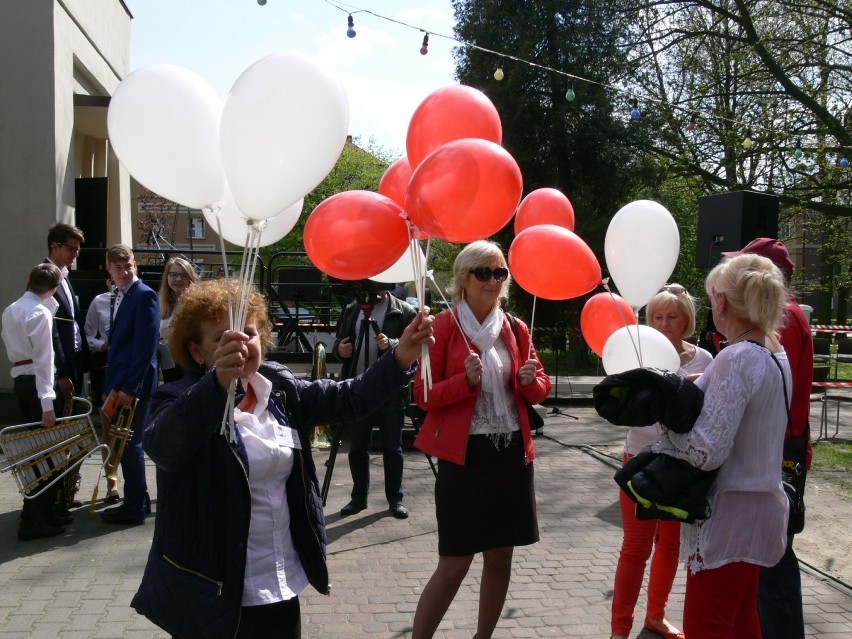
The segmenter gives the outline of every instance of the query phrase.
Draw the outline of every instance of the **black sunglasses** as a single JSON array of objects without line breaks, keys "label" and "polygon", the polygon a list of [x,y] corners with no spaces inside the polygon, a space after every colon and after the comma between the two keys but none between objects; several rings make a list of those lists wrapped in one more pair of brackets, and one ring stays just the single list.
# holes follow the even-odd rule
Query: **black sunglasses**
[{"label": "black sunglasses", "polygon": [[479,267],[468,271],[473,274],[478,281],[482,282],[486,282],[490,280],[492,275],[497,282],[503,282],[508,278],[509,274],[508,269],[501,267],[492,270],[490,267]]}]

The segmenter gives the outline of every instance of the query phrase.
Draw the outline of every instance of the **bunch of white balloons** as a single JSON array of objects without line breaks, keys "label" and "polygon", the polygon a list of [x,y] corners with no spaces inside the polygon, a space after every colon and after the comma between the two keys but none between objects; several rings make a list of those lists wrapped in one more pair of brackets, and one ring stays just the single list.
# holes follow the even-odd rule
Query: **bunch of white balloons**
[{"label": "bunch of white balloons", "polygon": [[261,246],[273,243],[288,233],[299,219],[302,199],[324,179],[336,162],[345,145],[349,124],[349,103],[340,80],[311,57],[297,52],[281,51],[257,60],[238,77],[224,103],[205,80],[183,67],[169,64],[148,65],[132,72],[118,85],[108,111],[108,133],[116,155],[135,179],[158,195],[191,208],[202,209],[209,223],[221,223],[226,240],[245,246],[249,222],[265,221]]}]

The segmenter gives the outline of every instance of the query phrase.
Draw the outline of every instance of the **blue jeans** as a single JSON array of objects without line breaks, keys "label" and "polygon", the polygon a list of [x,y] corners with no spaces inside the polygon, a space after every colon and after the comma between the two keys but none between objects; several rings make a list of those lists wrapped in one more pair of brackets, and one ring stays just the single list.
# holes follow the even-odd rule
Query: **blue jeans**
[{"label": "blue jeans", "polygon": [[797,558],[793,549],[793,536],[789,536],[785,553],[782,558],[775,566],[768,568],[761,568],[758,593],[758,608],[763,636],[769,639],[805,639],[802,602],[801,577]]},{"label": "blue jeans", "polygon": [[349,423],[351,445],[348,457],[353,483],[351,498],[356,501],[366,501],[369,491],[369,448],[373,426],[378,424],[381,434],[385,483],[385,494],[389,503],[401,502],[403,498],[402,485],[403,462],[402,441],[402,429],[404,421],[404,412],[402,408],[381,408],[365,420]]}]

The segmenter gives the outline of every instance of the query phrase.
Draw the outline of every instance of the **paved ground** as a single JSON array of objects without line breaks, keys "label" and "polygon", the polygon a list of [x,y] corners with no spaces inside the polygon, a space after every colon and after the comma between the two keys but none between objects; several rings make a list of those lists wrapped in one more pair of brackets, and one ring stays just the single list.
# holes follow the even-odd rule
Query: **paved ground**
[{"label": "paved ground", "polygon": [[[589,406],[563,405],[561,410],[572,415],[547,415],[544,436],[536,439],[538,458],[535,465],[541,543],[517,550],[510,596],[494,637],[608,637],[612,582],[621,532],[611,460],[592,451],[588,445],[619,447],[624,437],[623,429],[603,423]],[[0,638],[146,638],[167,636],[127,606],[139,583],[153,531],[153,518],[143,526],[131,528],[107,527],[83,508],[76,512],[76,522],[59,538],[22,543],[15,536],[21,502],[12,478],[0,478]],[[351,482],[343,448],[333,475],[327,510],[332,596],[324,597],[310,589],[303,594],[304,637],[350,638],[408,636],[418,597],[436,564],[437,540],[434,512],[432,472],[423,454],[407,452],[405,476],[406,502],[413,514],[403,522],[389,516],[381,491],[381,456],[371,456],[374,481],[369,509],[351,518],[341,519],[337,511],[348,499]],[[852,590],[837,587],[813,573],[803,574],[808,637],[852,637]],[[469,639],[474,634],[480,566],[476,561],[436,636],[448,639]],[[671,596],[670,619],[681,622],[685,574],[679,573]],[[81,498],[90,497],[98,468],[93,462],[84,466]],[[637,609],[638,622],[632,637],[648,639],[657,635],[638,633],[645,610]],[[148,475],[156,510],[153,464],[148,465]],[[844,406],[840,416],[846,430],[852,416]],[[321,470],[327,452],[314,451]],[[560,378],[560,395],[564,396],[568,384]],[[575,384],[574,391],[580,395],[583,386]]]}]

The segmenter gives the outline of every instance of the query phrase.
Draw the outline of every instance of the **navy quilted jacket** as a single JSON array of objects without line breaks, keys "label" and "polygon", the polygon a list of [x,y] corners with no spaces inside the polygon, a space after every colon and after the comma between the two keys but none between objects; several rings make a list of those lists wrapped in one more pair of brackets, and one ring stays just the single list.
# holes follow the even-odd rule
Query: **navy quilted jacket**
[{"label": "navy quilted jacket", "polygon": [[[249,467],[239,432],[233,445],[219,432],[227,398],[211,372],[200,377],[188,375],[180,381],[160,387],[153,397],[152,413],[144,435],[144,449],[157,466],[157,512],[153,542],[141,584],[130,605],[175,637],[234,638],[239,624],[250,518]],[[311,425],[347,421],[368,414],[383,397],[409,382],[416,367],[403,372],[391,356],[379,361],[361,377],[340,382],[325,379],[312,382],[296,379],[286,367],[272,362],[263,365],[259,371],[273,383],[273,402],[279,401],[286,421],[297,430],[302,444],[286,487],[293,541],[311,585],[324,594],[330,593],[325,557],[326,537],[317,474],[310,452]]]}]

